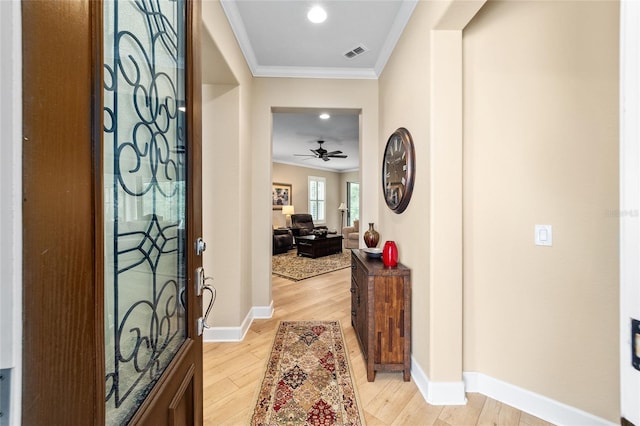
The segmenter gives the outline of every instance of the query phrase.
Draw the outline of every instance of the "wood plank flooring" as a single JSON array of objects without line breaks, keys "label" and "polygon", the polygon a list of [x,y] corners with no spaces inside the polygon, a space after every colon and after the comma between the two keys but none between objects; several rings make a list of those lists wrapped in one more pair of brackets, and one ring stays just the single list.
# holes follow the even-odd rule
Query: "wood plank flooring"
[{"label": "wood plank flooring", "polygon": [[[339,320],[342,325],[354,378],[367,425],[465,426],[470,425],[541,426],[550,424],[535,417],[477,393],[467,393],[468,402],[467,406],[433,406],[426,403],[414,382],[403,382],[401,373],[377,373],[375,382],[367,382],[365,364],[350,321],[350,268],[297,282],[274,276],[272,281],[275,312],[272,319],[254,321],[242,343],[204,343],[204,425],[248,425],[254,406],[256,393],[263,377],[265,363],[273,341],[277,325],[282,320]],[[215,308],[210,322],[215,325]]]}]

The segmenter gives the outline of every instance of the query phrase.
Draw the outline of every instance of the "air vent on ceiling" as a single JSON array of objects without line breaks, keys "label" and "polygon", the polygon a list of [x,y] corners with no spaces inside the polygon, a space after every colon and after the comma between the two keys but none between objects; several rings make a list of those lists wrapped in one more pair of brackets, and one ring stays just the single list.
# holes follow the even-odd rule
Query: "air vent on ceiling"
[{"label": "air vent on ceiling", "polygon": [[351,59],[361,54],[366,52],[368,49],[363,45],[361,44],[359,45],[353,49],[343,54],[346,58]]}]

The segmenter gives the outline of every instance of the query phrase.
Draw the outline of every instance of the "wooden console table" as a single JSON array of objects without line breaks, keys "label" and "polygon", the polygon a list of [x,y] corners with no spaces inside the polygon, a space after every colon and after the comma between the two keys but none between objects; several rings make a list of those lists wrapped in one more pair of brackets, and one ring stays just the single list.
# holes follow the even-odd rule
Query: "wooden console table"
[{"label": "wooden console table", "polygon": [[297,256],[306,256],[314,258],[342,252],[342,235],[329,234],[325,237],[320,237],[311,235],[296,237],[297,251]]},{"label": "wooden console table", "polygon": [[375,381],[375,371],[403,371],[403,381],[410,381],[411,327],[411,270],[400,263],[395,268],[386,268],[380,259],[370,259],[362,250],[352,249],[351,302],[351,321],[365,358],[368,381]]}]

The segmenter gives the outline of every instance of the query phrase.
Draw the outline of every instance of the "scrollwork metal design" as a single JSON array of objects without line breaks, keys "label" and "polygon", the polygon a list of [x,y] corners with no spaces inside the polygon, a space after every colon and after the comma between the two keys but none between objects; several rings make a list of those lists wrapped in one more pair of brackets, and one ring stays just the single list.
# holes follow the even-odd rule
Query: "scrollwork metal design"
[{"label": "scrollwork metal design", "polygon": [[108,423],[122,423],[128,421],[185,339],[184,309],[180,301],[185,281],[185,244],[184,240],[186,151],[184,117],[181,108],[184,104],[184,0],[117,0],[105,3],[105,37],[104,88],[105,182],[112,181],[105,191],[105,217],[113,219],[106,221],[106,239],[105,306],[107,365],[105,380]]}]

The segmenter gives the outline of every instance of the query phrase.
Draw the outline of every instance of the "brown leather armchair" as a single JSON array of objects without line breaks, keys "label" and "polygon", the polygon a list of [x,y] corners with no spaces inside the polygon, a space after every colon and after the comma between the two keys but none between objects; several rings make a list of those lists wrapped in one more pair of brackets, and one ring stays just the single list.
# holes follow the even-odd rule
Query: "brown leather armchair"
[{"label": "brown leather armchair", "polygon": [[273,237],[272,254],[276,254],[285,253],[293,248],[293,237],[289,230],[285,228],[281,229],[278,228],[273,230]]},{"label": "brown leather armchair", "polygon": [[302,236],[311,235],[317,230],[327,230],[327,226],[315,226],[313,222],[312,215],[304,213],[306,214],[291,214],[291,230],[294,237],[298,237]]}]

